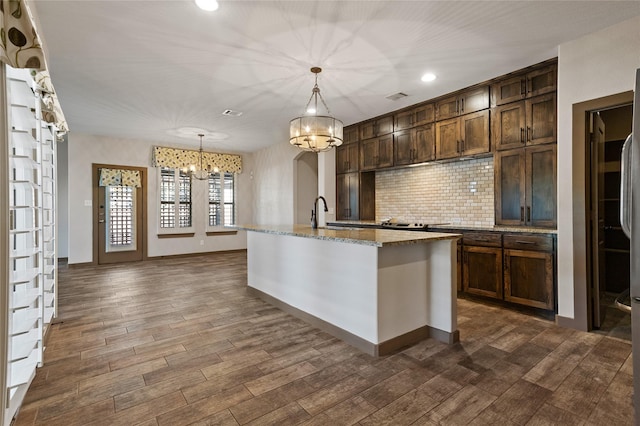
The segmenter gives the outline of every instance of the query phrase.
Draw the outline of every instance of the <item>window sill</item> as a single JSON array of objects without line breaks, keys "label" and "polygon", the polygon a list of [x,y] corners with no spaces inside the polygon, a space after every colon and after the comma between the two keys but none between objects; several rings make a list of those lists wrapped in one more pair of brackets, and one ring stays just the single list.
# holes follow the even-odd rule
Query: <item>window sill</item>
[{"label": "window sill", "polygon": [[157,238],[161,239],[168,238],[183,238],[194,237],[196,233],[190,232],[192,233],[169,233],[157,234]]},{"label": "window sill", "polygon": [[221,229],[223,230],[207,231],[206,234],[208,236],[214,236],[231,235],[235,235],[237,234],[237,230],[233,230]]}]

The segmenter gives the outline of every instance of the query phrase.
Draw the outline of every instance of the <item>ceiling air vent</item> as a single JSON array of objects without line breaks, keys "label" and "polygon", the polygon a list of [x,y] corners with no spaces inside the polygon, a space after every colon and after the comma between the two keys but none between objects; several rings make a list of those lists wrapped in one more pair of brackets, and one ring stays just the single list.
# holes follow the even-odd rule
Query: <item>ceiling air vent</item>
[{"label": "ceiling air vent", "polygon": [[242,115],[243,113],[239,111],[229,110],[231,109],[227,109],[222,112],[222,115],[229,116],[238,117]]},{"label": "ceiling air vent", "polygon": [[396,101],[403,98],[408,96],[408,95],[402,92],[400,92],[386,96],[386,99],[393,100],[391,101]]}]

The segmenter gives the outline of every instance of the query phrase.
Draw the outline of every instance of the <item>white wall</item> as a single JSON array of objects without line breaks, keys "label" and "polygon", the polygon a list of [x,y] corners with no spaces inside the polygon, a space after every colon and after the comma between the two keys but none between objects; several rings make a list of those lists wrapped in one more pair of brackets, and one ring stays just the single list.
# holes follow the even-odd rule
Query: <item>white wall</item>
[{"label": "white wall", "polygon": [[294,184],[296,189],[295,206],[295,223],[308,225],[310,222],[310,211],[318,194],[318,155],[312,152],[305,152],[298,156],[294,166],[294,172],[296,176]]},{"label": "white wall", "polygon": [[585,156],[584,143],[580,141],[574,146],[572,138],[572,106],[578,103],[631,90],[634,88],[635,69],[640,68],[640,16],[559,46],[558,85],[558,300],[558,315],[567,318],[574,318],[576,307],[574,303],[574,290],[579,287],[586,287],[586,241],[584,217],[584,168]]},{"label": "white wall", "polygon": [[57,258],[68,258],[69,250],[69,229],[68,186],[68,141],[57,142],[57,165],[56,186],[57,194],[56,202],[57,214],[56,218],[57,234]]},{"label": "white wall", "polygon": [[[206,215],[205,195],[206,191],[206,182],[202,181],[195,182],[193,187],[195,236],[191,238],[173,238],[157,239],[157,205],[158,201],[157,186],[158,181],[156,168],[151,167],[153,142],[148,141],[120,139],[82,134],[70,133],[68,142],[69,184],[69,263],[92,262],[92,206],[85,206],[85,201],[92,200],[92,163],[145,167],[148,171],[147,188],[148,226],[148,257],[203,252],[242,249],[246,248],[246,232],[239,232],[235,235],[215,236],[207,237],[205,233]],[[250,223],[252,217],[251,204],[253,187],[250,174],[245,172],[238,175],[237,184],[237,223]],[[243,155],[244,170],[251,170],[252,166],[251,155]]]}]

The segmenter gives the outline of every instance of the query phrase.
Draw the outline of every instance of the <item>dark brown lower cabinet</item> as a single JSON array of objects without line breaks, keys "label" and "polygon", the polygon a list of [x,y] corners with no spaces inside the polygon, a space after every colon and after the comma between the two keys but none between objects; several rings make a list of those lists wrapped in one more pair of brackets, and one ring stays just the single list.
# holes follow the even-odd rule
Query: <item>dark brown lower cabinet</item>
[{"label": "dark brown lower cabinet", "polygon": [[463,288],[465,292],[494,298],[502,300],[502,249],[493,247],[471,246],[463,245]]},{"label": "dark brown lower cabinet", "polygon": [[554,264],[553,241],[550,235],[533,236],[513,234],[515,235],[504,235],[504,299],[507,301],[552,311],[555,307],[554,286]]}]

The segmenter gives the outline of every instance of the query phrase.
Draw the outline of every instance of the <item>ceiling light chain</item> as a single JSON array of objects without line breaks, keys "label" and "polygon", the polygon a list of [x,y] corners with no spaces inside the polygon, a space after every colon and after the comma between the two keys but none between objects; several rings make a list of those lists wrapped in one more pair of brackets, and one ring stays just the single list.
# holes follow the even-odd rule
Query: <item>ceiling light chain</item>
[{"label": "ceiling light chain", "polygon": [[[296,146],[302,150],[316,152],[326,151],[334,147],[340,146],[343,142],[343,122],[330,115],[330,111],[320,91],[318,84],[318,74],[323,70],[319,67],[312,67],[311,72],[315,74],[315,84],[312,90],[311,96],[305,107],[305,115],[293,119],[290,123],[290,144]],[[327,115],[317,115],[318,97],[320,97],[321,102],[327,112]],[[309,107],[313,100],[314,106],[313,112]]]}]

